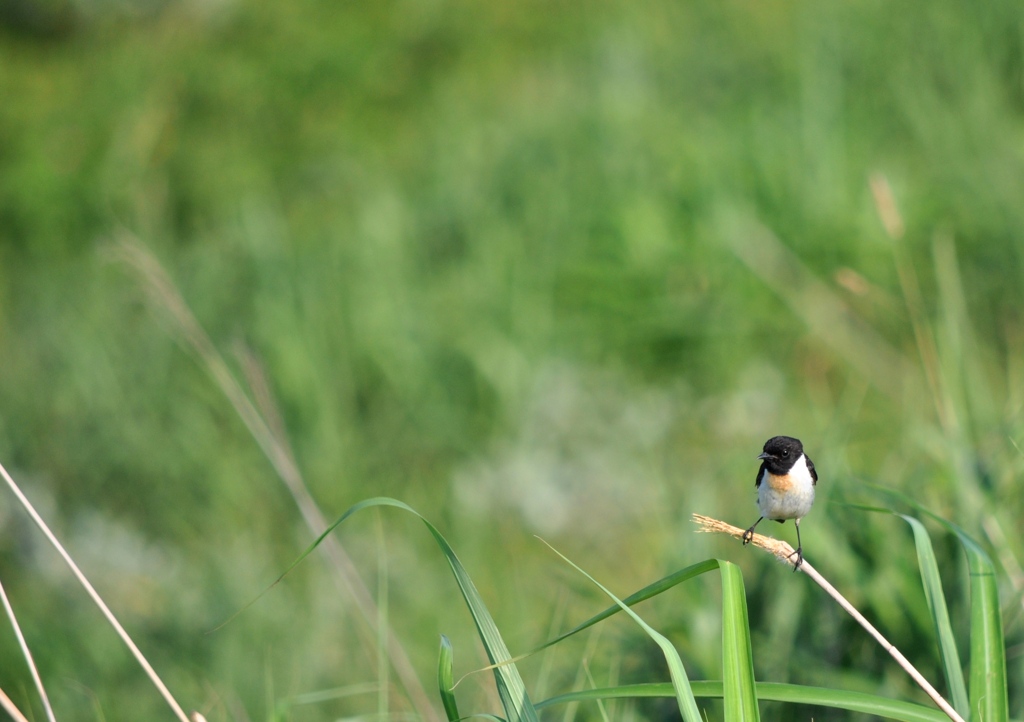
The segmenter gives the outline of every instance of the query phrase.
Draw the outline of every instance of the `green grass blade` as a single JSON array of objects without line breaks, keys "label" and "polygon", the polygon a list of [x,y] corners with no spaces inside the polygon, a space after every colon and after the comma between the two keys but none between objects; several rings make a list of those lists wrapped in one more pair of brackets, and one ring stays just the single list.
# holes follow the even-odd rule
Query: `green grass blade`
[{"label": "green grass blade", "polygon": [[926,601],[932,617],[938,639],[941,658],[951,699],[951,703],[960,715],[968,719],[970,706],[963,671],[949,616],[936,558],[929,534],[921,522],[910,516],[899,514],[911,527],[913,531]]},{"label": "green grass blade", "polygon": [[[865,693],[788,684],[759,682],[755,684],[757,697],[761,700],[813,705],[846,710],[904,722],[948,722],[948,717],[939,710],[914,703],[890,699]],[[621,686],[611,688],[583,690],[556,696],[537,703],[536,708],[541,709],[560,704],[601,699],[649,698],[671,698],[675,693],[671,685],[666,683],[654,683]],[[722,681],[695,681],[691,683],[694,697],[711,698],[723,698],[724,686]],[[727,714],[725,719],[732,720]]]},{"label": "green grass blade", "polygon": [[[732,683],[726,698],[726,719],[760,719],[754,687],[754,678],[745,593],[740,569],[731,563],[710,559],[687,567],[649,585],[622,600],[622,604],[629,607],[664,592],[685,581],[717,568],[722,570],[723,584],[723,676]],[[533,650],[529,654],[540,651],[622,611],[623,607],[616,604]]]},{"label": "green grass blade", "polygon": [[1008,719],[1008,700],[1005,651],[998,591],[994,568],[991,560],[981,547],[962,531],[954,527],[968,557],[970,573],[971,602],[970,708],[972,721],[979,722]]},{"label": "green grass blade", "polygon": [[[687,567],[663,578],[645,587],[622,600],[622,604],[631,607],[640,602],[651,598],[683,582],[720,567],[717,559],[711,559]],[[550,640],[530,651],[525,656],[536,653],[554,645],[622,611],[620,605],[612,605],[598,614],[590,618],[568,631]]]},{"label": "green grass blade", "polygon": [[689,680],[677,651],[668,639],[652,628],[621,600],[599,582],[570,560],[548,544],[558,556],[597,586],[637,623],[659,646],[667,662],[672,680],[671,688],[675,695],[684,722],[703,722],[691,689]]},{"label": "green grass blade", "polygon": [[[904,722],[949,722],[949,718],[936,709],[917,704],[871,694],[819,687],[808,687],[798,684],[782,684],[775,682],[757,682],[757,698],[773,702],[784,702],[857,712],[876,717]],[[675,692],[670,684],[662,683],[649,684],[632,684],[601,689],[587,689],[551,697],[536,704],[539,710],[560,705],[597,699],[628,699],[644,697],[671,697]],[[717,680],[691,682],[694,697],[722,697],[725,692],[723,683]],[[724,719],[732,720],[727,714]]]},{"label": "green grass blade", "polygon": [[[302,705],[314,705],[355,696],[376,694],[379,686],[375,683],[362,683],[304,693],[288,697],[278,698],[273,704],[273,710],[268,718],[272,722],[279,720],[289,720],[293,718],[293,709]],[[100,720],[104,719],[102,713],[94,715],[96,719]]]},{"label": "green grass blade", "polygon": [[460,717],[456,700],[453,689],[454,685],[453,676],[453,649],[449,640],[445,635],[441,635],[438,669],[438,687],[443,706],[449,722],[456,722]]},{"label": "green grass blade", "polygon": [[729,562],[719,561],[722,581],[722,609],[723,665],[725,719],[759,721],[759,714],[753,666],[746,597],[741,571],[736,565]]},{"label": "green grass blade", "polygon": [[326,529],[288,568],[275,583],[277,583],[308,556],[332,531],[357,512],[372,507],[389,506],[404,510],[418,517],[426,526],[443,552],[455,577],[478,631],[486,652],[492,664],[498,665],[493,670],[499,695],[509,722],[539,722],[535,708],[530,700],[521,677],[498,630],[477,589],[452,548],[436,528],[413,508],[402,502],[388,497],[378,497],[365,500],[353,506]]}]

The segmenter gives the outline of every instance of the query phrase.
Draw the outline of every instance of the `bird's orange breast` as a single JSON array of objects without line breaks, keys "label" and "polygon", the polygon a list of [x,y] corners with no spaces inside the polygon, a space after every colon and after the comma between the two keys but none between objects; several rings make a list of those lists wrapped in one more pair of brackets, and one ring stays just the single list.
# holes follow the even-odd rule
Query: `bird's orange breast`
[{"label": "bird's orange breast", "polygon": [[790,491],[793,487],[794,483],[790,475],[774,475],[769,472],[765,474],[768,485],[773,491],[782,492]]}]

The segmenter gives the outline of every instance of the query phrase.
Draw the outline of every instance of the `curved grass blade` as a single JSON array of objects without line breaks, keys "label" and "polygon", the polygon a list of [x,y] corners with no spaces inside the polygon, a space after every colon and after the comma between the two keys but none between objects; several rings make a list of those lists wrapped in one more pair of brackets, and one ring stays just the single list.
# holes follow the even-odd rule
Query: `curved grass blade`
[{"label": "curved grass blade", "polygon": [[[756,687],[757,697],[761,700],[813,705],[846,710],[904,722],[948,722],[948,717],[940,711],[918,704],[857,692],[779,683],[757,682]],[[628,685],[611,688],[583,690],[556,696],[536,703],[536,708],[541,709],[560,704],[600,699],[643,698],[666,698],[674,696],[672,685],[664,683]],[[724,694],[724,686],[722,681],[695,681],[691,683],[694,697],[709,698],[721,698]]]},{"label": "curved grass blade", "polygon": [[[664,592],[673,587],[683,582],[715,569],[719,567],[719,561],[715,559],[710,559],[687,567],[663,578],[645,587],[622,600],[623,605],[630,607]],[[616,604],[611,606],[576,626],[572,629],[548,641],[517,658],[517,660],[544,650],[622,611],[622,607]]]},{"label": "curved grass blade", "polygon": [[457,704],[453,689],[453,649],[449,640],[445,635],[441,635],[438,669],[438,687],[443,706],[449,722],[457,722],[460,718]]},{"label": "curved grass blade", "polygon": [[310,554],[326,537],[351,516],[366,508],[388,506],[404,510],[416,516],[424,523],[444,554],[454,575],[471,614],[487,654],[492,664],[498,692],[509,722],[539,722],[535,708],[530,700],[521,677],[498,630],[477,589],[452,548],[436,528],[428,520],[407,504],[389,497],[378,497],[365,500],[353,506],[327,528],[285,571],[271,587],[278,583]]},{"label": "curved grass blade", "polygon": [[[717,568],[722,571],[723,587],[723,676],[733,684],[726,697],[726,719],[760,719],[754,687],[754,677],[745,592],[739,568],[732,564],[715,559],[710,559],[687,567],[649,585],[622,600],[622,604],[628,607],[655,596],[683,582]],[[536,653],[620,612],[623,608],[616,604],[524,655]]]},{"label": "curved grass blade", "polygon": [[[626,606],[631,607],[640,602],[651,598],[685,581],[718,568],[719,564],[718,559],[710,559],[695,564],[673,573],[645,587],[622,600]],[[518,662],[546,649],[622,611],[618,605],[612,605],[568,631],[559,635],[536,647],[511,659],[510,662]],[[483,671],[489,667],[471,673]]]},{"label": "curved grass blade", "polygon": [[722,581],[722,608],[724,711],[726,720],[750,720],[756,722],[760,719],[753,667],[746,597],[741,571],[734,563],[718,560]]},{"label": "curved grass blade", "polygon": [[703,722],[691,689],[689,680],[677,651],[669,640],[651,627],[609,590],[549,544],[545,543],[562,559],[601,589],[608,596],[639,625],[660,647],[668,665],[672,681],[671,689],[673,690],[684,722]]},{"label": "curved grass blade", "polygon": [[965,719],[969,716],[970,705],[957,646],[953,633],[934,550],[928,532],[920,521],[907,515],[897,514],[910,525],[913,531],[926,601],[932,616],[938,639],[941,658],[953,706]]}]

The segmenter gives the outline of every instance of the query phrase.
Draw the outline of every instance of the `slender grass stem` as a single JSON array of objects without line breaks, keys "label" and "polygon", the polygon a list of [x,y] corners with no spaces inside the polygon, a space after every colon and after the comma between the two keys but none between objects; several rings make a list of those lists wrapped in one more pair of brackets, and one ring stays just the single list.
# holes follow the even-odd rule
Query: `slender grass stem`
[{"label": "slender grass stem", "polygon": [[181,707],[153,668],[71,557],[23,493],[4,467],[0,463],[0,473],[14,494],[33,520],[64,560],[80,583],[121,638],[177,717],[183,722],[190,722]]},{"label": "slender grass stem", "polygon": [[870,186],[877,211],[887,234],[893,242],[895,264],[906,306],[911,322],[926,379],[936,410],[937,417],[945,432],[952,435],[958,425],[941,377],[939,357],[933,332],[926,318],[925,306],[915,268],[907,250],[902,242],[906,230],[888,180],[882,173],[874,173],[870,179]]},{"label": "slender grass stem", "polygon": [[0,689],[0,705],[9,716],[16,722],[29,722],[27,719],[14,704],[2,689]]},{"label": "slender grass stem", "polygon": [[56,722],[53,711],[30,650],[23,635],[12,606],[1,582],[0,584],[0,599],[9,618],[21,649],[26,661],[43,704],[46,715],[50,722]]},{"label": "slender grass stem", "polygon": [[[117,245],[114,253],[133,269],[157,308],[163,311],[185,348],[192,352],[226,397],[290,493],[308,529],[318,536],[329,524],[307,486],[287,439],[277,413],[262,413],[250,399],[158,260],[137,238],[126,234]],[[360,631],[370,631],[369,647],[374,648],[380,614],[373,597],[348,554],[336,539],[328,536],[322,545],[322,551],[336,571],[341,589],[349,594],[366,626]],[[440,722],[440,718],[427,696],[404,647],[391,629],[386,634],[388,657],[410,701],[420,716],[428,722]],[[264,410],[270,403],[271,397],[261,373],[256,374],[260,381],[255,386],[258,398],[262,397]],[[251,381],[257,369],[251,358],[242,361]]]}]

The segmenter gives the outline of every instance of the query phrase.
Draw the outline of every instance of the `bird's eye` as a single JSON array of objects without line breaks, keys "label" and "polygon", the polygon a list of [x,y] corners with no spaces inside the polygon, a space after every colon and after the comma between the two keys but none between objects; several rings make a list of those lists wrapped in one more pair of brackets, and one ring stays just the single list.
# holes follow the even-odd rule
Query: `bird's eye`
[{"label": "bird's eye", "polygon": [[790,452],[789,451],[788,449],[782,451],[782,456],[784,457],[788,457]]}]

